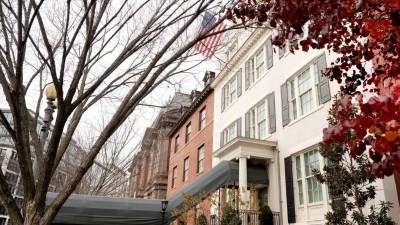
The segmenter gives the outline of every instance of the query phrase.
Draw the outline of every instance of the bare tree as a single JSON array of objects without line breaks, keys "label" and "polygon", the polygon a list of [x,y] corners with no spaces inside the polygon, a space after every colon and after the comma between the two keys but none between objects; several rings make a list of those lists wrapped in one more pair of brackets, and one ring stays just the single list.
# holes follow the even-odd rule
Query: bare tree
[{"label": "bare tree", "polygon": [[[208,33],[223,20],[224,15],[207,31],[197,35],[196,30],[202,12],[213,7],[213,1],[205,0],[112,0],[83,0],[71,1],[31,0],[27,1],[1,0],[0,5],[0,82],[4,96],[11,111],[13,124],[11,124],[0,109],[0,123],[6,130],[14,143],[18,158],[24,190],[24,199],[21,211],[8,188],[4,174],[0,172],[0,200],[6,209],[14,224],[44,225],[51,224],[57,213],[70,195],[77,187],[109,139],[143,100],[150,93],[160,84],[186,68],[185,63],[194,55],[193,48],[194,44],[212,34]],[[104,128],[98,132],[93,143],[78,162],[75,171],[69,171],[70,175],[56,198],[49,206],[45,207],[46,193],[64,155],[71,143],[75,131],[87,118],[92,109],[101,104],[109,104],[109,115],[106,119]],[[58,107],[51,133],[46,145],[41,142],[36,127],[44,85],[53,82],[57,92]],[[34,175],[32,158],[36,158],[40,169],[36,181]],[[34,116],[28,109],[33,101],[37,101]],[[239,24],[228,29],[239,28]]]},{"label": "bare tree", "polygon": [[[135,122],[130,122],[125,123],[111,136],[103,146],[92,167],[87,172],[76,189],[74,193],[81,194],[105,196],[124,197],[128,196],[129,179],[128,170],[131,164],[134,152],[135,152],[138,146],[133,144],[132,139],[139,137],[135,129]],[[84,132],[79,132],[76,138],[74,138],[82,149],[78,148],[79,153],[75,154],[75,157],[79,157],[86,154],[86,150],[90,148],[93,143],[92,140],[96,139],[92,132],[93,128],[89,128]],[[75,167],[66,167],[67,171],[71,171]],[[71,163],[67,165],[74,165]],[[58,183],[61,185],[64,183]]]}]

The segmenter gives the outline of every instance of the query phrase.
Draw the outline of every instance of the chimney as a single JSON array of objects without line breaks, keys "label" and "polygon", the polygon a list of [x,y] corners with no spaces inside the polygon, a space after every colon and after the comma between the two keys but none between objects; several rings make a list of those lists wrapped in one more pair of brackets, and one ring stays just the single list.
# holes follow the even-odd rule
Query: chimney
[{"label": "chimney", "polygon": [[201,93],[201,92],[196,90],[192,90],[191,94],[190,95],[191,102],[193,102]]},{"label": "chimney", "polygon": [[210,71],[206,71],[204,76],[203,79],[204,85],[205,87],[211,84],[215,78],[215,72]]}]

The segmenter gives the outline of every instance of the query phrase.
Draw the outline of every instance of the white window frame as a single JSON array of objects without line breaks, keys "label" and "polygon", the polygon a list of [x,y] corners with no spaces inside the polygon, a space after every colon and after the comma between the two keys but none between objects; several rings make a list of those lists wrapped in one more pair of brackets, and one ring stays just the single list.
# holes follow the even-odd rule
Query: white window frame
[{"label": "white window frame", "polygon": [[224,87],[223,89],[224,91],[224,95],[225,99],[224,104],[225,104],[225,108],[231,105],[237,98],[237,76],[233,76]]},{"label": "white window frame", "polygon": [[174,153],[176,153],[179,149],[180,139],[180,135],[177,135],[175,139]]},{"label": "white window frame", "polygon": [[223,134],[224,141],[222,142],[225,144],[231,141],[235,138],[237,137],[237,120],[234,121],[234,122],[230,124],[227,128],[224,129]]},{"label": "white window frame", "polygon": [[[321,163],[323,160],[320,155],[317,149],[313,149],[296,156],[295,159],[295,168],[297,192],[297,202],[299,206],[307,206],[310,204],[321,204],[324,200],[324,190],[321,183],[318,182],[312,172],[313,169],[321,170],[322,166]],[[312,162],[310,160],[312,155]]]},{"label": "white window frame", "polygon": [[266,72],[267,71],[266,66],[266,54],[263,46],[258,50],[256,52],[247,62],[249,62],[249,85],[251,85],[253,84],[263,76]]},{"label": "white window frame", "polygon": [[171,187],[174,188],[176,187],[177,175],[177,166],[174,166],[172,172],[172,178]]},{"label": "white window frame", "polygon": [[188,143],[191,137],[191,129],[192,131],[191,126],[191,122],[190,122],[186,125],[185,132],[185,143]]},{"label": "white window frame", "polygon": [[[295,120],[301,117],[310,113],[320,105],[319,99],[318,82],[318,74],[316,62],[313,62],[306,67],[299,73],[296,74],[292,79],[288,80],[288,94],[290,114],[291,119]],[[309,96],[308,101],[303,101],[307,95]],[[306,75],[306,79],[301,79]]]},{"label": "white window frame", "polygon": [[250,116],[250,138],[260,139],[264,139],[266,138],[268,134],[267,123],[267,104],[266,99],[264,99],[255,106],[249,110]]},{"label": "white window frame", "polygon": [[199,130],[201,130],[205,127],[206,121],[206,107],[203,107],[199,112]]},{"label": "white window frame", "polygon": [[204,171],[204,153],[205,149],[204,144],[202,145],[198,148],[197,155],[198,159],[197,166],[197,173],[200,173]]},{"label": "white window frame", "polygon": [[188,181],[189,177],[189,157],[187,157],[184,159],[183,170],[183,182],[184,182]]}]

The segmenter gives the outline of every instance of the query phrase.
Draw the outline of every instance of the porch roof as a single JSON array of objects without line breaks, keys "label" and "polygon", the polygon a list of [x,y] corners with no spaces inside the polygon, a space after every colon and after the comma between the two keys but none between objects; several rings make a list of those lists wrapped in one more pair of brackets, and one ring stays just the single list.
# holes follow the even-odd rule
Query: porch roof
[{"label": "porch roof", "polygon": [[252,158],[266,159],[273,160],[274,158],[274,153],[277,145],[277,141],[270,141],[262,140],[251,138],[243,137],[239,136],[229,142],[219,149],[213,153],[213,157],[219,158],[219,160],[224,160],[229,161],[234,159],[242,155],[250,156]]}]

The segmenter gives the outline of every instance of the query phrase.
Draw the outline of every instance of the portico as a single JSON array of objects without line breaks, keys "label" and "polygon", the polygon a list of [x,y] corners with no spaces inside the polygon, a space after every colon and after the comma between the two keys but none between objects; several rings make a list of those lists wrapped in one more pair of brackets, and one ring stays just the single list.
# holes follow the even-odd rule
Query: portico
[{"label": "portico", "polygon": [[[213,153],[213,157],[217,158],[220,161],[239,161],[239,187],[241,200],[244,202],[249,202],[249,194],[248,190],[249,186],[247,179],[247,169],[249,165],[254,166],[265,168],[265,176],[268,176],[269,170],[270,170],[269,165],[274,162],[277,142],[271,141],[261,140],[239,136],[234,139],[226,144],[222,147]],[[277,183],[278,181],[270,180],[270,183]],[[244,207],[248,207],[245,204]]]}]

